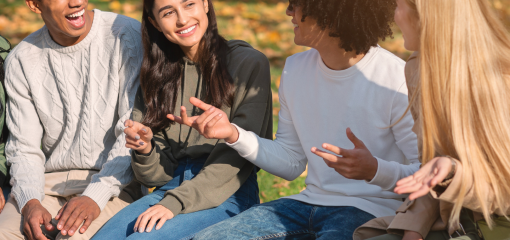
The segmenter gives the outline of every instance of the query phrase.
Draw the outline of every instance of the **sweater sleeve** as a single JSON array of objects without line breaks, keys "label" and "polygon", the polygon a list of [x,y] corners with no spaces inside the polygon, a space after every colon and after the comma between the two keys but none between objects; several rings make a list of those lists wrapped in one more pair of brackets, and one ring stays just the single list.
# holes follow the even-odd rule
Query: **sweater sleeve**
[{"label": "sweater sleeve", "polygon": [[118,116],[118,120],[114,128],[114,132],[117,139],[109,153],[107,160],[98,174],[93,175],[91,182],[82,194],[91,198],[97,203],[101,210],[105,207],[109,199],[113,196],[118,196],[122,188],[128,184],[132,179],[132,171],[130,166],[131,158],[129,150],[125,146],[124,122],[130,118],[135,97],[139,84],[139,71],[141,66],[142,56],[142,51],[141,36],[139,30],[134,27],[125,27],[124,31],[119,40],[120,44],[119,77]]},{"label": "sweater sleeve", "polygon": [[[159,203],[169,209],[176,215],[180,213],[188,213],[219,206],[239,189],[242,184],[247,180],[253,170],[253,165],[250,164],[234,150],[229,147],[221,140],[215,147],[206,161],[204,167],[198,175],[190,181],[186,181],[176,188],[172,190],[167,191],[163,200]],[[242,68],[242,72],[237,77],[240,79],[248,79],[248,81],[238,80],[246,83],[245,89],[241,83],[236,92],[236,100],[240,97],[243,99],[237,107],[234,104],[230,118],[231,122],[250,130],[261,136],[268,137],[266,133],[272,129],[272,97],[270,83],[270,76],[269,63],[266,57],[260,53],[252,55],[250,62]]]},{"label": "sweater sleeve", "polygon": [[[5,142],[0,142],[0,187],[6,186],[5,185],[8,178],[8,171],[6,159],[5,154]],[[0,108],[1,106],[0,113],[0,137],[3,133],[4,126],[5,122],[6,104],[5,92],[4,88],[2,84],[0,84]],[[4,69],[0,69],[1,72]],[[3,196],[6,197],[8,196]]]},{"label": "sweater sleeve", "polygon": [[279,92],[280,107],[278,129],[276,135],[276,140],[272,141],[267,139],[263,139],[242,126],[236,126],[239,132],[239,137],[238,141],[232,144],[227,144],[234,149],[243,157],[257,166],[272,174],[283,178],[290,181],[295,179],[306,170],[307,159],[294,126],[285,98],[284,90],[286,82],[282,77]]},{"label": "sweater sleeve", "polygon": [[379,186],[384,190],[391,190],[395,188],[397,181],[415,173],[419,169],[420,165],[417,145],[417,136],[412,130],[414,123],[411,113],[407,112],[405,116],[401,119],[408,106],[407,86],[404,82],[395,94],[392,105],[391,116],[391,120],[390,124],[392,124],[391,130],[395,138],[396,144],[403,153],[409,162],[406,164],[401,164],[390,159],[382,159],[374,156],[378,162],[378,167],[377,172],[373,179],[368,183]]},{"label": "sweater sleeve", "polygon": [[45,156],[40,147],[43,134],[43,129],[33,100],[32,95],[21,64],[17,58],[11,54],[7,59],[5,84],[6,90],[9,94],[9,99],[7,103],[7,112],[6,121],[10,130],[10,134],[6,147],[6,156],[10,165],[11,181],[13,184],[12,193],[17,202],[20,212],[29,200],[36,199],[41,201],[44,195],[45,171]]}]

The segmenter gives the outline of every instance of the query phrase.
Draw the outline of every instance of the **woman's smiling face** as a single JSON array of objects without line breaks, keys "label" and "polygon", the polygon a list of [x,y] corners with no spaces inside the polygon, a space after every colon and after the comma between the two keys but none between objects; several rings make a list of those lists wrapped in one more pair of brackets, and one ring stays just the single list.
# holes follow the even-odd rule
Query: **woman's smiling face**
[{"label": "woman's smiling face", "polygon": [[153,10],[152,8],[154,19],[149,18],[150,22],[161,32],[164,34],[169,41],[178,45],[182,48],[188,48],[197,47],[206,31],[209,25],[207,14],[209,10],[208,1],[206,0],[155,0]]}]

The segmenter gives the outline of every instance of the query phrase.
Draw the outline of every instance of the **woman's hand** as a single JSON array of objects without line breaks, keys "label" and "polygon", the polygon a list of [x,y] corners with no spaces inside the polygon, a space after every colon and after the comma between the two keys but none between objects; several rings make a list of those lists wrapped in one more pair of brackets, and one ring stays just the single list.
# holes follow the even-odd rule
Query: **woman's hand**
[{"label": "woman's hand", "polygon": [[197,130],[200,134],[209,139],[223,139],[228,142],[232,143],[237,141],[239,135],[237,129],[230,123],[226,113],[219,109],[207,104],[200,100],[196,98],[192,97],[189,102],[206,112],[199,116],[188,117],[186,113],[186,109],[183,105],[181,108],[180,117],[170,114],[166,115],[169,119],[178,123],[186,125],[193,128]]},{"label": "woman's hand", "polygon": [[126,147],[135,150],[139,153],[143,154],[147,154],[151,152],[152,148],[151,141],[153,137],[152,130],[148,127],[147,127],[140,123],[130,120],[126,120],[125,125],[126,129],[123,131],[126,135]]},{"label": "woman's hand", "polygon": [[1,213],[6,203],[6,197],[8,196],[4,196],[2,189],[0,187],[0,211]]},{"label": "woman's hand", "polygon": [[165,222],[173,218],[174,214],[167,208],[161,205],[154,205],[148,209],[143,213],[139,216],[134,226],[134,232],[138,232],[141,233],[145,231],[150,233],[153,228],[157,222],[156,229],[157,230],[161,229]]},{"label": "woman's hand", "polygon": [[417,232],[411,231],[407,231],[407,229],[404,233],[404,235],[402,239],[403,240],[423,240],[423,237]]},{"label": "woman's hand", "polygon": [[452,168],[452,160],[447,157],[438,157],[433,159],[423,166],[415,174],[402,179],[397,182],[397,186],[393,191],[398,194],[402,194],[411,193],[409,197],[410,201],[426,195],[434,187],[439,183],[440,183],[447,177],[450,172]]}]

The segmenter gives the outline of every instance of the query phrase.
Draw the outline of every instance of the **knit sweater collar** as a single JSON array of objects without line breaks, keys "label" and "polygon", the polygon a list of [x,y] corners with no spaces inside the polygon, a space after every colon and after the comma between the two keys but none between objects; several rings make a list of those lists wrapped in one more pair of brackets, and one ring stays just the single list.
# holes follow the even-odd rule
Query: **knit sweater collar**
[{"label": "knit sweater collar", "polygon": [[94,15],[91,29],[85,38],[77,44],[68,47],[62,46],[55,42],[51,37],[49,31],[45,25],[44,28],[43,32],[44,38],[48,44],[53,50],[63,53],[72,53],[80,50],[84,48],[90,44],[99,30],[100,26],[100,19],[101,11],[97,9],[94,9]]}]

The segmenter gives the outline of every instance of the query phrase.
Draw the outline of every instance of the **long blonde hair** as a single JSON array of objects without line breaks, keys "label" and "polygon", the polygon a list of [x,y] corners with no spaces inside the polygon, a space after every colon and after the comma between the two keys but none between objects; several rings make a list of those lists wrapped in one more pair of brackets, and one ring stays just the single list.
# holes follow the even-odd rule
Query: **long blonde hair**
[{"label": "long blonde hair", "polygon": [[[504,26],[493,11],[488,0],[406,0],[417,10],[421,32],[420,55],[420,120],[422,128],[422,154],[423,164],[440,155],[448,155],[460,160],[463,168],[463,183],[469,176],[474,179],[473,186],[480,208],[486,220],[492,225],[490,206],[493,204],[505,214],[509,210],[505,202],[510,200],[510,116],[510,80],[508,72],[510,68],[510,37]],[[450,216],[450,226],[457,225],[464,200],[469,186],[462,184]],[[488,184],[495,195],[495,203],[487,202],[487,189],[482,188]]]}]

